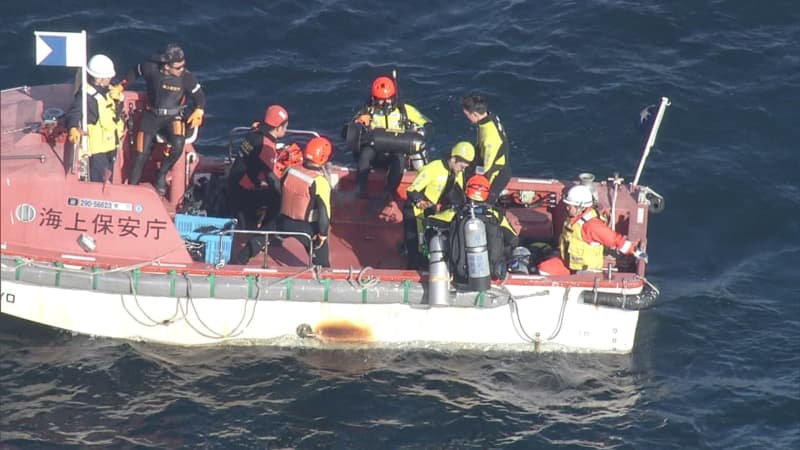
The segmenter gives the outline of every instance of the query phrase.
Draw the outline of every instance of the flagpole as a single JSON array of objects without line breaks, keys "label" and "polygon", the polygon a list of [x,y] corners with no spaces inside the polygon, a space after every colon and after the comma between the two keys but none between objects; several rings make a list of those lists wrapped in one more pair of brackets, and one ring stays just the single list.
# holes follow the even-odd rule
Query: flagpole
[{"label": "flagpole", "polygon": [[[82,116],[81,133],[82,137],[78,162],[79,171],[78,175],[79,179],[84,178],[87,182],[89,178],[88,137],[87,133],[88,129],[87,96],[87,72],[86,68],[87,58],[86,31],[82,29],[81,33],[83,42],[83,60],[81,66],[81,100]],[[80,163],[86,158],[83,167]]]}]

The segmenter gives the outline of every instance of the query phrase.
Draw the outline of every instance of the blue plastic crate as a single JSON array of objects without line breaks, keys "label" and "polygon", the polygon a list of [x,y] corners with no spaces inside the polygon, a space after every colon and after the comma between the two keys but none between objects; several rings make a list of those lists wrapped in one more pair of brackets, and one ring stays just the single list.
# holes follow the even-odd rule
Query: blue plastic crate
[{"label": "blue plastic crate", "polygon": [[[219,244],[220,240],[218,234],[214,233],[202,233],[191,232],[181,235],[184,239],[203,242],[205,246],[204,258],[206,263],[213,264],[217,264],[219,261]],[[223,256],[226,263],[230,262],[233,243],[233,236],[227,235],[222,238],[223,252]]]},{"label": "blue plastic crate", "polygon": [[181,235],[192,232],[198,232],[198,229],[203,227],[212,226],[216,228],[220,231],[226,229],[234,229],[236,224],[236,220],[229,218],[220,218],[203,216],[180,214],[175,214],[175,223],[178,231]]},{"label": "blue plastic crate", "polygon": [[[229,218],[220,218],[180,214],[176,214],[175,219],[176,228],[183,239],[203,242],[205,245],[205,262],[212,264],[219,262],[219,237],[218,232],[229,229],[234,229],[236,224],[236,220]],[[233,235],[228,235],[223,237],[222,241],[223,249],[223,256],[226,263],[230,262],[233,243]],[[213,227],[210,229],[204,229],[208,227]]]}]

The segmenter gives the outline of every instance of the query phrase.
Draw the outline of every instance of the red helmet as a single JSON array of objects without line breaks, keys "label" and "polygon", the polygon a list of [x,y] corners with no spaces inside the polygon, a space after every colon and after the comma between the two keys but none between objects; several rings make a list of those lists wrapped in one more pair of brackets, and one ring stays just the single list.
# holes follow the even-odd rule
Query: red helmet
[{"label": "red helmet", "polygon": [[271,127],[276,128],[280,126],[288,120],[288,113],[285,108],[279,105],[272,105],[268,107],[265,113],[264,119],[264,123]]},{"label": "red helmet", "polygon": [[312,163],[320,166],[326,164],[330,158],[333,148],[331,143],[326,137],[315,137],[306,144],[304,155],[304,159]]},{"label": "red helmet", "polygon": [[474,175],[468,179],[466,187],[465,193],[468,198],[477,201],[484,202],[489,198],[490,182],[484,175]]},{"label": "red helmet", "polygon": [[375,79],[372,86],[372,96],[377,99],[390,99],[396,95],[396,87],[394,82],[390,77],[382,76]]}]

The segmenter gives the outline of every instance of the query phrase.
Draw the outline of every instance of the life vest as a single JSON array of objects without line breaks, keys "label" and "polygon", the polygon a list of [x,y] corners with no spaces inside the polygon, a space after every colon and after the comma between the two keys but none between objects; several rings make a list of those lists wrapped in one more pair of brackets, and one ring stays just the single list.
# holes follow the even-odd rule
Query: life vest
[{"label": "life vest", "polygon": [[121,136],[124,130],[124,122],[118,118],[116,102],[108,95],[103,95],[92,86],[87,86],[86,89],[87,96],[93,98],[97,103],[97,107],[98,117],[96,123],[87,123],[88,147],[91,154],[97,154],[104,153],[116,150],[119,144]]},{"label": "life vest", "polygon": [[590,220],[600,217],[594,208],[593,208],[582,214],[578,220],[571,224],[571,219],[565,220],[564,227],[561,237],[560,248],[562,258],[567,264],[570,270],[576,271],[583,270],[602,269],[604,260],[604,245],[598,242],[586,242],[582,237],[582,226]]},{"label": "life vest", "polygon": [[[277,180],[282,178],[287,168],[293,166],[301,164],[303,159],[302,150],[295,142],[280,150],[276,150],[276,143],[268,135],[264,135],[261,146],[258,150],[254,149],[251,143],[246,138],[242,143],[240,150],[243,154],[241,157],[252,162],[254,158],[260,159],[263,164],[274,173]],[[246,190],[252,190],[259,187],[249,177],[245,170],[239,181],[239,185]],[[259,182],[267,180],[266,173],[260,172],[257,177]],[[259,153],[253,154],[254,150]]]},{"label": "life vest", "polygon": [[291,143],[290,145],[285,147],[278,151],[274,159],[272,170],[278,179],[281,179],[288,168],[302,164],[303,158],[303,152],[299,145],[295,143]]},{"label": "life vest", "polygon": [[294,220],[312,222],[317,221],[319,214],[316,210],[311,208],[312,199],[310,191],[312,186],[318,178],[324,178],[319,171],[306,168],[302,166],[297,166],[288,168],[282,186],[281,214],[282,214]]},{"label": "life vest", "polygon": [[261,150],[259,154],[259,157],[264,164],[270,169],[274,168],[275,164],[276,156],[278,154],[277,147],[277,143],[266,133],[262,139],[262,143]]},{"label": "life vest", "polygon": [[383,109],[370,107],[368,111],[371,117],[370,122],[370,128],[374,129],[378,128],[385,129],[389,131],[402,132],[406,130],[408,122],[408,118],[405,110],[405,106],[402,103],[386,114],[385,114]]}]

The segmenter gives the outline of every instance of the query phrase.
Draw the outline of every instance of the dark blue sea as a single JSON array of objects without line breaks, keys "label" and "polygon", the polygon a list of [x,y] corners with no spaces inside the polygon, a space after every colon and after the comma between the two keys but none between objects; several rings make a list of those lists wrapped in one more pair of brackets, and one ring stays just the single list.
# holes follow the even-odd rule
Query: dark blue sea
[{"label": "dark blue sea", "polygon": [[[34,65],[34,31],[88,31],[90,52],[110,54],[121,72],[173,40],[184,46],[189,66],[208,94],[207,116],[197,148],[210,154],[224,151],[228,130],[261,117],[268,103],[281,103],[291,112],[292,128],[314,129],[338,139],[341,126],[367,97],[371,80],[396,68],[401,97],[434,120],[433,155],[474,136],[459,107],[459,96],[474,89],[485,93],[509,132],[515,174],[569,179],[586,170],[603,179],[615,172],[632,181],[646,137],[635,125],[639,110],[667,95],[672,103],[640,181],[665,196],[665,212],[651,216],[648,277],[662,289],[661,304],[641,314],[635,351],[630,355],[539,354],[443,350],[331,350],[234,346],[179,348],[74,335],[3,317],[0,321],[0,448],[529,449],[800,449],[800,155],[800,4],[795,0],[730,0],[346,1],[327,0],[115,2],[91,0],[33,1],[4,1],[0,18],[0,88],[71,81],[71,70]],[[343,150],[335,159],[351,162]]]}]

